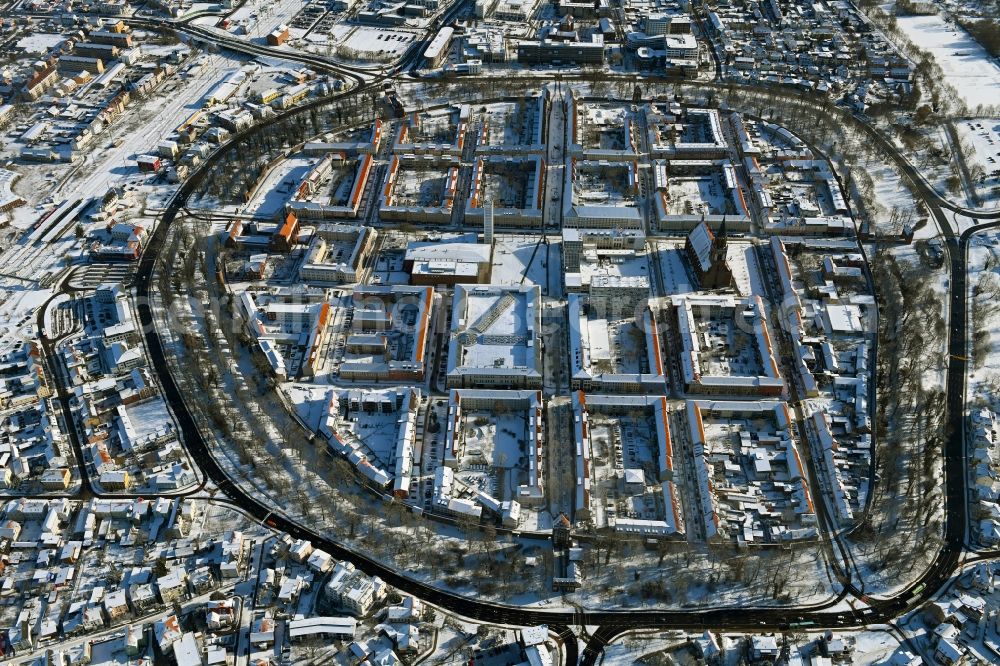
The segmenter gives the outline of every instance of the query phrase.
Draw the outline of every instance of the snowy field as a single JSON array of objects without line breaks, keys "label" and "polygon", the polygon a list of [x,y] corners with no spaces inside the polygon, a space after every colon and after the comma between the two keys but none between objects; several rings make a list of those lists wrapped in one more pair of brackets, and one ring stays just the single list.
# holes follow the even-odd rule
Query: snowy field
[{"label": "snowy field", "polygon": [[896,23],[917,46],[930,52],[941,67],[948,82],[956,88],[959,95],[971,109],[981,104],[991,105],[1000,103],[1000,67],[970,35],[960,28],[954,28],[937,15],[929,16],[899,16]]},{"label": "snowy field", "polygon": [[[904,222],[916,223],[916,201],[911,191],[897,169],[885,163],[871,164],[867,171],[873,182],[874,225],[880,232],[888,234],[901,232]],[[935,237],[939,232],[935,224],[927,224],[925,233]],[[944,185],[936,181],[931,184],[941,191],[945,190]]]},{"label": "snowy field", "polygon": [[[941,317],[946,323],[950,318],[950,280],[946,270],[947,260],[943,267],[931,268],[922,258],[913,244],[893,248],[892,253],[897,261],[915,265],[926,271],[930,276],[929,287],[937,297],[941,310]],[[946,387],[948,366],[945,355],[934,362],[928,364],[923,373],[924,379],[924,386],[929,389],[934,388],[944,391]],[[947,345],[942,340],[937,343],[941,345],[940,351],[945,353]],[[973,260],[970,253],[969,266],[973,266]],[[869,257],[873,256],[875,251],[871,250]]]}]

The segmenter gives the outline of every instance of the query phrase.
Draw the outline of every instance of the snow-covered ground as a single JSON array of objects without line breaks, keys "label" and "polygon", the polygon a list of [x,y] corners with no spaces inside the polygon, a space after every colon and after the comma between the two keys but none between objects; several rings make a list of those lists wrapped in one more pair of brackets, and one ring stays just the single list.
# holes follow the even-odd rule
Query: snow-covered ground
[{"label": "snow-covered ground", "polygon": [[16,46],[27,53],[32,54],[44,55],[64,42],[66,39],[65,35],[39,32],[22,38],[17,42]]},{"label": "snow-covered ground", "polygon": [[536,284],[544,288],[547,283],[547,248],[540,237],[516,236],[503,235],[497,238],[493,259],[491,283],[506,285]]},{"label": "snow-covered ground", "polygon": [[[330,484],[329,473],[318,464],[318,448],[299,449],[294,429],[279,403],[246,382],[256,375],[247,349],[235,345],[229,354],[221,354],[220,390],[213,392],[222,402],[229,422],[246,423],[256,442],[249,459],[269,461],[266,467],[242,460],[233,438],[219,437],[217,454],[221,464],[253,494],[311,524],[356,549],[408,572],[410,576],[465,595],[499,599],[515,604],[557,609],[567,602],[547,584],[552,572],[537,541],[499,534],[495,542],[483,542],[456,527],[423,520],[394,519],[379,502],[352,483]],[[824,558],[817,545],[750,558],[720,561],[719,553],[679,546],[661,562],[639,544],[621,544],[610,557],[587,548],[584,565],[584,589],[567,599],[591,608],[628,607],[644,608],[719,605],[779,605],[792,598],[802,603],[816,603],[830,599],[836,592],[827,575]],[[179,321],[188,320],[199,338],[212,341],[215,336],[199,321],[192,320],[182,298],[173,304]],[[176,339],[169,342],[171,361],[190,368],[192,360],[174,357],[185,352]],[[401,540],[424,544],[425,554],[392,546]],[[297,494],[304,501],[278,502],[275,492]],[[161,325],[161,331],[177,336],[179,327]],[[338,507],[335,520],[327,521],[330,504]],[[511,269],[522,276],[526,258]],[[272,477],[279,475],[287,489],[282,491]],[[216,362],[216,355],[209,353],[210,362]],[[497,574],[486,574],[492,565]],[[239,372],[230,372],[234,362]],[[518,571],[513,578],[506,571]]]},{"label": "snow-covered ground", "polygon": [[414,40],[418,38],[418,34],[410,31],[376,28],[360,27],[352,32],[349,38],[344,42],[344,46],[355,49],[363,53],[367,53],[398,57],[402,55]]},{"label": "snow-covered ground", "polygon": [[[1000,632],[995,621],[996,611],[1000,602],[1000,589],[996,584],[997,560],[986,560],[981,562],[967,563],[944,585],[933,601],[896,620],[895,625],[907,637],[909,644],[919,652],[925,663],[942,663],[930,659],[939,643],[939,636],[948,632],[947,626],[952,625],[959,630],[949,641],[966,655],[961,663],[996,664],[1000,651]],[[977,611],[982,615],[977,620]]]},{"label": "snow-covered ground", "polygon": [[94,150],[80,166],[80,174],[88,174],[83,179],[70,181],[62,191],[62,195],[100,196],[112,185],[139,173],[134,159],[139,154],[154,151],[156,143],[165,137],[200,107],[203,98],[213,86],[238,67],[240,63],[225,56],[213,54],[197,74],[184,80],[170,79],[150,98],[131,111],[121,122],[114,125],[102,140],[116,142],[122,138],[120,145]]},{"label": "snow-covered ground", "polygon": [[[165,82],[151,98],[133,103],[123,116],[102,133],[99,143],[87,153],[84,159],[72,165],[56,164],[19,164],[14,167],[21,175],[12,188],[27,201],[28,205],[12,210],[11,221],[16,227],[24,229],[35,223],[41,214],[35,207],[49,200],[56,204],[73,197],[100,197],[112,186],[131,182],[141,193],[159,201],[170,194],[174,188],[161,186],[154,189],[138,185],[147,177],[139,173],[135,159],[138,155],[155,151],[156,144],[201,106],[203,98],[211,88],[242,63],[225,55],[213,54],[205,59],[205,66],[188,78],[173,77]],[[13,142],[6,149],[15,152],[22,146]]]},{"label": "snow-covered ground", "polygon": [[897,24],[917,46],[930,52],[941,67],[949,83],[955,87],[959,95],[972,110],[979,104],[992,105],[1000,103],[1000,68],[979,43],[960,27],[950,25],[939,15],[927,16],[897,16]]},{"label": "snow-covered ground", "polygon": [[996,207],[1000,202],[1000,118],[982,118],[958,121],[954,124],[964,151],[968,147],[965,162],[978,195],[981,199],[984,207]]},{"label": "snow-covered ground", "polygon": [[[302,0],[249,0],[243,6],[239,8],[229,17],[231,24],[229,31],[233,34],[239,36],[248,36],[252,42],[264,43],[268,34],[280,26],[289,24],[294,17],[302,10],[307,3]],[[198,24],[214,26],[219,22],[219,17],[212,16],[195,19]]]},{"label": "snow-covered ground", "polygon": [[32,337],[35,321],[34,312],[52,293],[50,289],[38,289],[4,278],[0,291],[0,354],[6,352],[13,348],[18,342]]},{"label": "snow-covered ground", "polygon": [[[967,402],[973,403],[980,399],[993,404],[1000,388],[1000,310],[997,306],[995,287],[1000,288],[1000,233],[994,230],[972,235],[968,255],[968,284],[970,299],[971,330],[969,338],[975,338],[980,327],[985,338],[980,344],[972,343],[970,349],[971,359],[967,389]],[[976,326],[977,312],[981,313],[981,326]]]},{"label": "snow-covered ground", "polygon": [[[67,200],[101,197],[112,186],[129,187],[136,201],[135,208],[145,204],[155,208],[161,206],[174,190],[175,186],[147,185],[148,175],[138,173],[135,157],[139,154],[152,151],[156,143],[200,107],[203,95],[239,62],[220,55],[212,55],[196,75],[185,79],[171,77],[151,98],[134,103],[122,117],[103,133],[99,143],[80,161],[72,165],[56,164],[17,164],[12,167],[19,175],[11,190],[27,202],[9,212],[9,219],[15,230],[29,230],[51,208]],[[81,244],[71,229],[64,229],[62,238],[49,243],[24,235],[0,253],[0,304],[3,308],[3,317],[0,321],[0,350],[8,349],[29,332],[33,322],[32,312],[52,293],[43,280],[60,272],[65,266],[64,256],[72,257],[80,252]],[[18,144],[7,145],[7,151],[19,150]]]},{"label": "snow-covered ground", "polygon": [[[114,135],[125,139],[121,150],[107,148],[82,170],[87,177],[68,182],[63,191],[69,193],[94,195],[117,180],[134,176],[134,165],[122,172],[117,165],[125,167],[130,152],[153,143],[195,107],[184,104],[185,100],[198,100],[207,88],[226,73],[216,71],[216,76],[205,80],[201,89],[194,87],[195,96],[174,94],[168,104],[149,109],[153,119],[144,111]],[[605,586],[606,594],[595,594],[595,605],[629,604],[636,606],[664,605],[660,600],[638,598],[639,585],[622,585],[621,572],[641,574],[643,582],[658,575],[669,578],[651,566],[649,554],[626,553],[614,556],[606,570],[597,569],[589,583],[594,587]],[[532,282],[546,284],[546,248],[530,238],[502,237],[498,243],[498,262],[494,269],[494,281],[513,283]],[[709,585],[691,582],[685,594],[673,597],[671,606],[686,602],[702,604],[717,603],[721,597],[726,602],[780,603],[758,595],[742,597],[739,589],[719,590]],[[813,557],[814,567],[802,566],[803,553],[796,555],[793,578],[787,585],[795,590],[795,599],[802,599],[814,595],[817,600],[830,592],[823,578],[823,564]],[[910,196],[900,194],[902,187],[894,171],[885,176],[873,172],[877,185],[877,199],[886,207],[913,205]],[[297,462],[287,455],[281,436],[275,433],[274,444],[267,447],[267,453],[288,468],[292,479],[308,479],[314,475],[302,459]],[[677,268],[678,252],[661,259],[669,283],[683,282],[683,267]],[[24,300],[28,306],[15,308],[18,312],[29,311],[34,299],[43,299],[46,292],[27,290],[18,295],[12,291],[7,297]],[[250,469],[240,464],[233,453],[226,461],[235,476],[252,476]],[[517,598],[527,603],[545,603],[544,592],[534,592]],[[58,248],[74,246],[71,238],[64,243],[52,246],[44,252],[53,256],[58,264]],[[289,176],[287,172],[276,171],[265,185],[273,187]],[[445,536],[451,543],[464,544],[467,538],[455,530]],[[237,360],[244,375],[253,373],[253,366],[242,356]],[[223,379],[230,394],[235,380],[230,372]],[[472,586],[445,583],[469,593],[478,591]],[[694,557],[704,566],[709,557],[701,553]],[[273,491],[262,484],[256,488],[261,493]],[[153,128],[152,133],[141,137],[138,132],[150,132],[149,127]],[[6,260],[13,261],[21,255],[10,255]],[[294,160],[284,163],[294,169]],[[207,338],[208,331],[200,329],[201,334]],[[269,192],[272,187],[263,187],[262,192]]]},{"label": "snow-covered ground", "polygon": [[[863,527],[844,540],[852,552],[852,563],[864,593],[878,596],[894,594],[918,578],[930,563],[929,553],[935,552],[943,520],[943,503],[938,499],[942,490],[943,476],[939,450],[927,450],[933,434],[941,431],[941,413],[933,411],[941,402],[946,383],[947,360],[948,276],[942,265],[936,268],[912,245],[899,245],[881,256],[873,266],[876,287],[884,296],[880,309],[881,322],[900,318],[893,308],[908,308],[919,315],[919,326],[911,324],[903,331],[898,331],[897,339],[914,340],[917,330],[924,333],[917,342],[893,345],[883,328],[878,367],[898,368],[896,377],[913,376],[905,391],[894,391],[887,386],[879,385],[879,409],[891,424],[875,444],[882,480],[875,485],[869,514]],[[926,481],[925,491],[915,492],[916,487]],[[918,548],[915,543],[931,544]],[[890,297],[898,292],[900,300]]]},{"label": "snow-covered ground", "polygon": [[637,632],[623,635],[606,647],[603,656],[603,664],[634,664],[647,663],[650,658],[686,640],[686,636],[674,636],[675,632]]},{"label": "snow-covered ground", "polygon": [[[960,165],[957,159],[959,147],[952,139],[944,125],[931,125],[923,128],[911,127],[921,138],[904,141],[898,137],[894,142],[899,149],[918,170],[922,177],[940,194],[958,205],[973,208],[977,206],[964,180],[959,181],[960,186],[956,191],[951,188],[951,179],[960,175]],[[893,205],[892,199],[904,194],[897,191],[900,180],[898,173],[894,173],[891,183],[885,183],[880,179],[878,201],[887,208],[890,216]],[[935,224],[930,224],[917,231],[916,238],[938,234]],[[880,126],[883,132],[893,133],[892,127]],[[912,197],[906,197],[909,201],[908,205],[912,207],[914,202]]]},{"label": "snow-covered ground", "polygon": [[244,213],[259,218],[277,217],[283,209],[286,201],[302,179],[319,160],[319,158],[298,154],[283,161],[267,174],[254,196],[244,209]]},{"label": "snow-covered ground", "polygon": [[886,631],[872,630],[867,630],[847,635],[853,636],[855,643],[852,661],[856,664],[882,664],[890,661],[895,653],[904,651],[898,639]]},{"label": "snow-covered ground", "polygon": [[[601,663],[619,665],[629,664],[696,663],[694,658],[699,651],[709,658],[708,662],[733,666],[746,662],[747,635],[707,633],[700,635],[676,631],[636,631],[621,635],[605,649]],[[858,632],[838,632],[828,637],[825,632],[795,633],[777,637],[779,645],[787,641],[787,660],[778,662],[798,665],[823,663],[816,660],[820,655],[820,641],[825,637],[840,639],[847,648],[847,656],[841,655],[837,662],[864,665],[889,664],[896,654],[905,651],[896,637],[887,631],[874,627]],[[700,647],[693,651],[693,644]],[[772,635],[764,632],[763,637]]]}]

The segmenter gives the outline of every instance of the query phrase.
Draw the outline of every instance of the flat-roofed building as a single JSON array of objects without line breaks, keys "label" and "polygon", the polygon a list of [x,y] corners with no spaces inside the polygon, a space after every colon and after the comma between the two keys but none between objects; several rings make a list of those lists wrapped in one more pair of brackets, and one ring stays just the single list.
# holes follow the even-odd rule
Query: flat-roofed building
[{"label": "flat-roofed building", "polygon": [[567,42],[547,38],[531,41],[518,41],[517,46],[517,60],[524,64],[603,64],[605,59],[605,46],[602,34],[594,34],[591,41],[571,41]]},{"label": "flat-roofed building", "polygon": [[305,175],[292,198],[287,204],[287,208],[304,219],[328,219],[357,217],[374,161],[372,153],[360,153],[352,158],[348,157],[345,151],[329,152]]},{"label": "flat-roofed building", "polygon": [[290,620],[288,624],[289,637],[293,642],[299,639],[308,640],[314,638],[353,639],[355,635],[357,622],[354,618],[321,616],[296,619]]},{"label": "flat-roofed building", "polygon": [[460,238],[453,242],[446,240],[439,242],[420,242],[410,243],[407,247],[404,260],[404,268],[410,275],[410,283],[416,285],[444,285],[483,283],[489,282],[492,265],[492,245],[465,241]]},{"label": "flat-roofed building", "polygon": [[540,156],[488,155],[477,159],[473,172],[469,198],[465,210],[465,220],[474,221],[484,219],[486,215],[492,214],[494,227],[540,227],[542,223],[544,192],[545,160]]},{"label": "flat-roofed building", "polygon": [[[537,507],[546,499],[543,488],[544,405],[541,391],[535,390],[454,389],[450,393],[445,439],[443,464],[459,475],[457,486],[453,482],[452,493],[446,493],[436,486],[438,508],[447,509],[458,494],[455,490],[461,486],[465,499],[473,501],[502,520],[517,522],[521,505]],[[468,469],[478,470],[484,463],[489,475],[503,473],[510,482],[507,487],[469,488],[464,475]]]},{"label": "flat-roofed building", "polygon": [[427,286],[380,286],[375,285],[355,288],[352,298],[353,313],[351,327],[345,342],[365,340],[368,346],[374,345],[374,336],[381,336],[387,343],[385,348],[376,352],[346,352],[339,367],[339,378],[353,381],[423,381],[426,371],[425,362],[434,296],[434,288]]},{"label": "flat-roofed building", "polygon": [[433,68],[440,66],[447,57],[450,50],[452,38],[454,34],[454,27],[446,26],[441,28],[428,45],[423,54],[427,66]]},{"label": "flat-roofed building", "polygon": [[451,388],[479,388],[496,387],[521,388],[541,388],[541,351],[540,347],[541,295],[539,286],[520,287],[497,285],[468,286],[459,284],[455,288],[453,301],[452,330],[447,367],[447,385]]},{"label": "flat-roofed building", "polygon": [[100,74],[104,72],[104,64],[101,58],[80,56],[64,55],[59,58],[58,64],[59,69],[72,72],[87,71],[93,74]]}]

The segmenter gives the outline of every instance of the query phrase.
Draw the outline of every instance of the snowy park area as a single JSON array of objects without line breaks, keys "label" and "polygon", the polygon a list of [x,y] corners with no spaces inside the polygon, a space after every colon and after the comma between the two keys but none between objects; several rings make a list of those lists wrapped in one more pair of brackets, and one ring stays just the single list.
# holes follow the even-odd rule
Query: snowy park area
[{"label": "snowy park area", "polygon": [[948,82],[955,87],[959,95],[969,108],[973,109],[979,105],[992,105],[1000,103],[1000,65],[965,31],[948,23],[939,15],[927,16],[899,16],[896,23],[915,44],[931,53],[944,72]]}]

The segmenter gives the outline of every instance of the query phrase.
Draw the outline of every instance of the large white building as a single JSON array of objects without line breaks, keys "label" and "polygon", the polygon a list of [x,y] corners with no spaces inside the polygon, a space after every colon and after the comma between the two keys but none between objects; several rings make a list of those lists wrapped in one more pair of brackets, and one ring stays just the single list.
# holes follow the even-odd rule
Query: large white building
[{"label": "large white building", "polygon": [[467,285],[456,285],[453,301],[452,330],[447,367],[447,385],[451,388],[541,388],[542,383],[540,338],[541,294],[539,286]]}]

